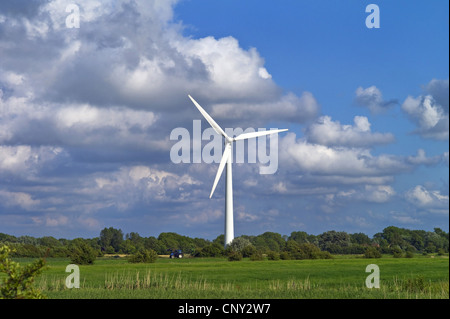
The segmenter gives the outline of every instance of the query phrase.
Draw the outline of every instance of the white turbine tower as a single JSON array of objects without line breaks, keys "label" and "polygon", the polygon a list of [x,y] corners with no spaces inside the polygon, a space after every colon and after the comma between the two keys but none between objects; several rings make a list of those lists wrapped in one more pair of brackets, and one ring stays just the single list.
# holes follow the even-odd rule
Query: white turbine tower
[{"label": "white turbine tower", "polygon": [[246,133],[241,134],[234,138],[229,137],[222,129],[200,105],[189,95],[189,97],[200,112],[216,132],[225,138],[225,149],[222,157],[219,166],[214,182],[210,195],[211,198],[224,169],[226,162],[227,166],[226,174],[225,207],[225,247],[233,241],[234,237],[233,207],[232,171],[232,142],[242,140],[287,131],[287,129],[265,131]]}]

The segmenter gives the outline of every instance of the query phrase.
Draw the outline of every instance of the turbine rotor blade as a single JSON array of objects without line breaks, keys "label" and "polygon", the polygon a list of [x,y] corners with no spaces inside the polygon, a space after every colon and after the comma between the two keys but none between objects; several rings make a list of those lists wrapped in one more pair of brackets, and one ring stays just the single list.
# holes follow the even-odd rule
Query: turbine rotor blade
[{"label": "turbine rotor blade", "polygon": [[233,139],[235,141],[247,139],[261,136],[278,133],[281,132],[289,130],[287,129],[279,129],[281,130],[276,130],[262,131],[246,133],[241,134]]},{"label": "turbine rotor blade", "polygon": [[189,95],[188,96],[200,112],[208,122],[215,131],[219,134],[223,136],[228,140],[230,140],[230,139],[227,135],[222,129],[212,118],[193,98]]},{"label": "turbine rotor blade", "polygon": [[222,157],[218,170],[216,174],[215,180],[210,194],[210,198],[211,198],[214,192],[218,182],[221,176],[225,166],[229,158],[231,151],[231,143],[227,143],[225,147],[225,150]]}]

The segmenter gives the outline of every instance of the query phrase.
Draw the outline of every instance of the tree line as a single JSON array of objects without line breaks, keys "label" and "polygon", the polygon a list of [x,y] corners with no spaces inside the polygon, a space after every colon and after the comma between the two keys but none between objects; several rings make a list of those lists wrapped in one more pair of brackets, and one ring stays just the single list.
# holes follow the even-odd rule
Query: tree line
[{"label": "tree line", "polygon": [[151,250],[160,255],[168,255],[172,250],[180,249],[186,254],[196,257],[228,256],[231,251],[238,252],[242,257],[258,256],[262,254],[288,259],[321,258],[328,258],[330,254],[365,254],[369,251],[379,254],[395,254],[399,255],[407,253],[449,253],[449,233],[434,227],[434,231],[414,230],[390,226],[377,233],[371,238],[363,233],[349,233],[342,231],[328,231],[318,235],[309,234],[303,231],[295,231],[288,236],[273,232],[266,232],[262,234],[253,236],[245,235],[235,238],[232,244],[225,251],[223,234],[212,240],[188,237],[172,232],[165,232],[156,237],[144,237],[135,232],[123,234],[122,230],[111,227],[102,229],[98,237],[93,238],[59,239],[49,236],[36,238],[31,236],[16,236],[0,233],[0,244],[8,245],[12,250],[11,257],[67,257],[77,252],[90,251],[93,257],[108,254],[123,254],[132,255],[145,250]]}]

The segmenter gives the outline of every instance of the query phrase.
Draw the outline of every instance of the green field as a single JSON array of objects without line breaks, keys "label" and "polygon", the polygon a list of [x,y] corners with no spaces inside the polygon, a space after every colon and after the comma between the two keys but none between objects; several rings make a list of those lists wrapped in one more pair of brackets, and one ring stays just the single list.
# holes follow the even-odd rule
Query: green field
[{"label": "green field", "polygon": [[[66,259],[48,258],[46,270],[36,279],[36,286],[49,298],[63,299],[72,298],[106,299],[111,298],[121,299],[128,298],[138,299],[149,298],[177,299],[182,298],[205,298],[209,299],[222,298],[232,299],[237,298],[281,298],[285,299],[316,298],[338,299],[369,298],[407,299],[414,298],[449,298],[449,256],[418,256],[414,258],[399,258],[385,257],[377,259],[366,259],[359,257],[337,256],[333,259],[319,260],[305,260],[251,261],[247,259],[235,262],[228,261],[224,258],[188,258],[174,260],[160,257],[155,264],[132,264],[127,262],[125,258],[98,258],[93,266],[80,266],[80,288],[66,289],[65,280],[69,274],[64,271],[70,262]],[[365,284],[366,277],[371,273],[364,272],[368,264],[377,264],[380,270],[380,288],[367,288]],[[21,264],[30,262],[30,259],[17,259]]]}]

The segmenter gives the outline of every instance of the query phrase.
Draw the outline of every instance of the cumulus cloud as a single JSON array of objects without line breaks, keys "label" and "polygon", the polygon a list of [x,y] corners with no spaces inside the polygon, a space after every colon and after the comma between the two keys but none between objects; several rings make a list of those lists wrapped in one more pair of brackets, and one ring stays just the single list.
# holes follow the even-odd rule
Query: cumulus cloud
[{"label": "cumulus cloud", "polygon": [[423,223],[417,218],[415,218],[403,212],[391,211],[390,213],[390,217],[397,222],[410,226],[411,225],[415,225]]},{"label": "cumulus cloud", "polygon": [[421,185],[418,185],[413,188],[407,191],[405,194],[406,199],[417,207],[429,210],[433,212],[448,213],[449,201],[449,196],[443,194],[437,190],[430,190],[425,187]]},{"label": "cumulus cloud", "polygon": [[371,86],[365,89],[361,87],[358,87],[355,93],[356,95],[355,99],[355,103],[359,106],[367,107],[372,113],[376,114],[381,113],[385,111],[391,107],[397,104],[397,100],[392,100],[386,101],[383,99],[381,91],[375,86]]},{"label": "cumulus cloud", "polygon": [[426,138],[442,140],[447,140],[449,136],[449,102],[448,98],[449,92],[449,84],[448,80],[439,80],[433,79],[425,88],[427,94],[416,97],[408,96],[402,104],[402,109],[415,124],[417,127],[416,133]]},{"label": "cumulus cloud", "polygon": [[19,207],[26,210],[31,210],[36,209],[40,202],[38,199],[33,199],[31,195],[27,193],[21,192],[11,192],[3,190],[0,190],[0,200],[3,204],[4,205],[11,207]]},{"label": "cumulus cloud", "polygon": [[[217,167],[212,165],[170,165],[170,129],[182,126],[199,115],[187,97],[191,93],[221,125],[264,127],[268,123],[288,122],[296,130],[301,123],[306,126],[304,138],[297,138],[296,134],[280,135],[279,170],[275,175],[255,176],[256,164],[237,172],[236,194],[251,188],[251,194],[262,194],[268,201],[274,194],[297,199],[310,198],[310,212],[324,201],[323,211],[332,212],[331,204],[352,202],[387,203],[398,196],[391,185],[396,174],[409,172],[419,165],[433,166],[443,162],[448,165],[448,152],[440,156],[428,157],[422,149],[412,156],[373,155],[372,147],[394,142],[393,134],[372,131],[368,117],[355,116],[351,124],[340,123],[329,116],[316,117],[322,112],[319,102],[311,92],[290,93],[279,87],[256,48],[243,48],[235,37],[215,38],[211,36],[198,38],[184,36],[183,23],[174,20],[174,10],[177,0],[117,0],[80,2],[80,29],[66,29],[67,7],[73,0],[0,1],[0,185],[0,209],[9,212],[2,215],[2,225],[32,224],[38,227],[96,229],[113,220],[125,223],[131,218],[141,219],[148,210],[153,225],[161,220],[178,220],[189,226],[217,222],[223,213],[206,198]],[[419,127],[418,133],[425,135],[440,132],[443,119],[448,118],[448,81],[433,80],[425,88],[427,95],[408,100],[404,109]],[[356,103],[378,113],[394,105],[395,101],[385,101],[379,89],[373,86],[356,90]],[[273,209],[257,211],[253,205],[236,207],[236,219],[242,222],[258,222],[282,219],[285,212]],[[307,225],[294,217],[295,225]],[[260,178],[266,179],[263,188]]]},{"label": "cumulus cloud", "polygon": [[435,100],[437,104],[441,105],[444,111],[448,114],[449,110],[449,79],[443,80],[436,79],[432,79],[425,87],[425,89]]},{"label": "cumulus cloud", "polygon": [[295,133],[290,133],[280,140],[280,156],[285,161],[305,172],[322,175],[355,176],[376,176],[390,175],[396,172],[408,171],[411,167],[405,163],[403,159],[395,156],[385,155],[373,156],[368,149],[361,148],[341,147],[333,147],[312,143],[303,138],[297,139]]},{"label": "cumulus cloud", "polygon": [[[395,190],[389,185],[394,181],[394,177],[403,173],[410,173],[420,165],[435,166],[445,164],[446,158],[446,153],[432,157],[428,157],[423,150],[419,149],[416,155],[406,156],[383,154],[373,155],[370,148],[343,146],[330,146],[313,143],[306,137],[297,138],[295,133],[289,133],[284,137],[280,137],[279,144],[280,169],[287,178],[281,182],[279,180],[273,183],[272,190],[280,194],[322,194],[326,193],[337,194],[340,188],[346,190],[338,196],[343,196],[348,192],[348,198],[373,202],[383,202],[395,195]],[[357,184],[365,190],[355,188]]]},{"label": "cumulus cloud", "polygon": [[426,156],[426,152],[422,149],[418,149],[417,154],[416,156],[409,156],[407,157],[407,161],[412,164],[417,165],[423,164],[424,165],[434,165],[439,163],[448,164],[448,152],[443,153],[442,155],[438,155],[433,157],[428,157]]},{"label": "cumulus cloud", "polygon": [[104,173],[96,173],[87,177],[83,187],[79,188],[78,192],[92,198],[93,202],[97,202],[100,197],[104,207],[114,206],[122,211],[140,203],[150,203],[156,201],[184,201],[188,199],[190,195],[189,190],[189,185],[198,185],[200,182],[187,174],[179,175],[145,166],[122,167],[114,172]]},{"label": "cumulus cloud", "polygon": [[365,185],[358,188],[349,188],[345,190],[338,191],[334,193],[330,193],[325,196],[324,207],[328,207],[329,211],[332,211],[332,207],[339,205],[345,202],[357,202],[384,203],[389,201],[393,199],[396,194],[395,190],[389,185]]},{"label": "cumulus cloud", "polygon": [[[150,1],[86,1],[79,4],[81,25],[80,29],[67,29],[64,24],[68,14],[65,10],[70,1],[56,0],[39,2],[38,8],[25,18],[10,11],[0,29],[6,36],[0,42],[5,54],[0,63],[0,73],[5,73],[3,81],[8,89],[15,90],[18,82],[22,84],[22,91],[31,92],[35,98],[40,98],[60,103],[85,103],[102,107],[113,105],[164,112],[180,110],[188,94],[206,99],[208,103],[228,101],[257,105],[267,100],[277,103],[284,97],[264,65],[264,61],[255,48],[243,49],[234,37],[217,38],[209,37],[193,39],[182,36],[182,25],[173,21],[173,7],[177,1],[154,0]],[[23,25],[42,26],[39,30],[29,31]],[[28,51],[28,47],[33,47],[33,52]]]},{"label": "cumulus cloud", "polygon": [[298,123],[304,123],[316,117],[320,110],[320,105],[310,92],[303,92],[300,98],[292,93],[285,94],[279,100],[271,100],[258,103],[222,103],[213,105],[211,114],[214,118],[225,119],[231,119],[235,120],[255,123],[256,118],[259,122],[268,120],[281,121],[280,120]]},{"label": "cumulus cloud", "polygon": [[343,125],[338,121],[332,121],[331,116],[322,116],[315,122],[308,127],[307,132],[307,137],[310,142],[328,146],[370,147],[381,144],[387,144],[394,141],[394,136],[390,133],[380,133],[376,132],[372,133],[370,128],[371,124],[369,122],[367,117],[361,116],[354,116],[354,125]]},{"label": "cumulus cloud", "polygon": [[[26,15],[12,5],[5,6],[0,25],[0,46],[5,54],[0,63],[0,108],[3,120],[0,124],[0,143],[72,146],[86,146],[86,152],[92,146],[113,141],[127,151],[130,147],[161,151],[166,143],[167,127],[179,127],[183,111],[195,111],[187,98],[188,93],[203,101],[206,109],[213,108],[213,113],[219,118],[254,118],[257,113],[262,121],[270,119],[291,120],[301,123],[314,117],[320,108],[311,93],[305,91],[300,97],[290,92],[283,93],[273,80],[256,48],[242,49],[234,37],[192,39],[182,35],[182,25],[173,20],[173,8],[177,1],[86,1],[79,5],[81,25],[80,29],[67,29],[64,22],[68,14],[65,10],[70,1],[36,1]],[[37,25],[37,21],[47,26],[38,33],[27,30],[24,24]]]},{"label": "cumulus cloud", "polygon": [[8,146],[0,145],[0,176],[12,176],[30,180],[36,177],[39,173],[41,169],[49,165],[55,165],[55,161],[57,161],[61,158],[65,158],[67,154],[61,148],[57,147],[46,146],[32,147],[28,145]]}]

